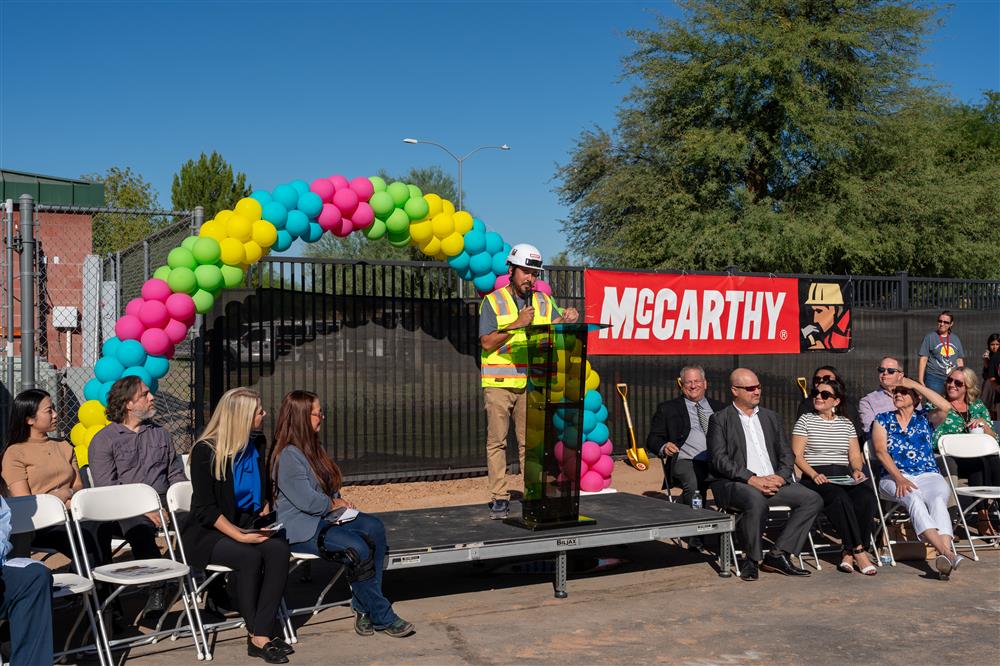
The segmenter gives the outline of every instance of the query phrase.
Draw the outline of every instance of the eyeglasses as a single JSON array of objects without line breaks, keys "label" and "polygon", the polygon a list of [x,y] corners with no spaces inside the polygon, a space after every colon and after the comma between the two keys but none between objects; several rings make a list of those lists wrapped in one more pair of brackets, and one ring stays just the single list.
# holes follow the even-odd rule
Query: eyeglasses
[{"label": "eyeglasses", "polygon": [[937,322],[939,324],[951,325],[953,322],[948,320],[938,319]]},{"label": "eyeglasses", "polygon": [[311,416],[322,419],[325,418],[325,414],[322,410],[318,412],[311,412]]},{"label": "eyeglasses", "polygon": [[810,397],[814,399],[820,397],[824,400],[828,400],[832,398],[836,397],[835,394],[827,390],[823,390],[813,389],[810,394]]},{"label": "eyeglasses", "polygon": [[955,378],[950,378],[945,381],[945,385],[951,385],[957,387],[965,387],[965,383],[963,379]]},{"label": "eyeglasses", "polygon": [[822,383],[827,383],[832,381],[836,381],[835,377],[831,375],[824,375],[822,376],[818,376],[813,378],[813,383],[814,385]]},{"label": "eyeglasses", "polygon": [[261,407],[256,410],[255,415],[260,416],[266,415],[266,411]]},{"label": "eyeglasses", "polygon": [[741,389],[749,393],[752,393],[761,390],[762,386],[759,384],[755,385],[747,386],[741,386],[733,385],[733,388]]},{"label": "eyeglasses", "polygon": [[879,374],[885,374],[892,375],[904,372],[900,369],[896,368],[888,368],[879,366],[877,369]]}]

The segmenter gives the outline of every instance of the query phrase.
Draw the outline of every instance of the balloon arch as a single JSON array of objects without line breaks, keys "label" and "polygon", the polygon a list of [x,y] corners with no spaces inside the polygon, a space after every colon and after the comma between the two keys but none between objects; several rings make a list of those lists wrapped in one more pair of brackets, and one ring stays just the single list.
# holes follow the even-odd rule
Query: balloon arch
[{"label": "balloon arch", "polygon": [[[241,286],[247,267],[271,252],[286,252],[297,238],[312,244],[328,232],[342,238],[357,231],[372,241],[385,241],[396,247],[416,246],[424,255],[447,262],[462,280],[471,281],[481,296],[508,283],[506,258],[511,246],[480,220],[434,193],[424,194],[417,186],[400,182],[387,183],[378,176],[349,179],[337,175],[307,183],[298,179],[269,191],[259,190],[201,225],[198,235],[186,238],[168,253],[167,260],[141,288],[141,297],[131,300],[115,326],[115,336],[105,341],[92,378],[87,383],[71,437],[80,466],[87,464],[87,447],[96,433],[108,423],[105,410],[109,389],[120,377],[137,376],[156,394],[158,381],[167,373],[176,345],[186,338],[197,314],[209,313],[220,290]],[[601,378],[587,365],[585,382],[581,489],[594,492],[610,485],[612,447],[606,422],[609,414],[597,389]],[[535,289],[551,294],[550,285],[539,279]],[[564,392],[578,392],[581,387],[559,386]],[[557,446],[557,456],[561,458],[562,446]]]}]

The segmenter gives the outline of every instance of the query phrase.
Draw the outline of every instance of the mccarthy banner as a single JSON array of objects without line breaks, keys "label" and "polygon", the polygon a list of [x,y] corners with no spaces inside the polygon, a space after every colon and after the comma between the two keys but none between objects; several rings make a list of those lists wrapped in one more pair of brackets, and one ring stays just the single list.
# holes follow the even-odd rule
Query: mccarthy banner
[{"label": "mccarthy banner", "polygon": [[810,350],[847,351],[851,345],[850,284],[827,280],[771,277],[687,275],[589,270],[585,271],[586,317],[587,323],[604,323],[610,326],[591,334],[588,346],[589,354],[624,355],[790,354]]}]

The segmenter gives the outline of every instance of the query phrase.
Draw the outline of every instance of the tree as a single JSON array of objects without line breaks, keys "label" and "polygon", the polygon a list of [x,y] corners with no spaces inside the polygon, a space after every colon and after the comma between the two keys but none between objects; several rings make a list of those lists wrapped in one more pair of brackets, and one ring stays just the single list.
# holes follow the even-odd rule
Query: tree
[{"label": "tree", "polygon": [[[124,249],[142,240],[164,224],[164,220],[154,216],[137,214],[101,213],[93,216],[92,225],[92,250],[94,254],[103,255]],[[151,210],[157,208],[158,195],[152,185],[129,167],[112,166],[103,174],[86,174],[81,177],[89,181],[102,183],[104,187],[105,206],[111,208],[124,208],[136,210]]]},{"label": "tree", "polygon": [[233,209],[238,201],[252,192],[252,188],[246,181],[246,175],[241,172],[234,173],[233,169],[218,152],[213,151],[209,157],[202,153],[197,161],[191,160],[182,165],[179,171],[173,178],[171,192],[172,207],[176,210],[192,210],[197,206],[203,206],[205,211],[205,219],[211,219],[218,212],[225,209]]},{"label": "tree", "polygon": [[[722,269],[729,265],[755,271],[844,273],[910,271],[916,274],[997,275],[997,262],[947,261],[954,245],[916,243],[904,253],[896,252],[902,239],[927,238],[941,222],[961,213],[963,230],[982,241],[989,235],[986,222],[997,215],[996,196],[986,183],[995,169],[996,147],[988,141],[972,141],[961,128],[975,122],[979,136],[989,134],[988,107],[959,108],[916,84],[917,59],[934,10],[910,1],[872,0],[817,2],[810,0],[683,0],[683,20],[661,20],[658,30],[631,31],[638,48],[624,61],[624,75],[638,82],[622,105],[614,131],[595,128],[582,133],[568,163],[557,168],[558,196],[572,208],[564,224],[573,246],[597,264],[643,268]],[[963,155],[959,177],[941,172],[955,151]],[[929,200],[945,184],[960,186],[963,201],[947,196]],[[930,188],[918,206],[904,200],[922,185]],[[896,234],[885,220],[907,225],[912,234]],[[889,211],[884,204],[891,199],[899,208]]]}]

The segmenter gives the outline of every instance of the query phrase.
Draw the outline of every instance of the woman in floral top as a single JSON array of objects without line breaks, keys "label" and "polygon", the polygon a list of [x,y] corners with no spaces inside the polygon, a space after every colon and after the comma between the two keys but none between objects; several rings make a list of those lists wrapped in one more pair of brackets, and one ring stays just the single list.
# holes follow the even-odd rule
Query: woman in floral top
[{"label": "woman in floral top", "polygon": [[883,466],[880,488],[886,493],[897,497],[906,508],[911,518],[915,531],[921,539],[931,544],[940,553],[934,562],[942,580],[946,580],[964,559],[953,550],[952,520],[948,510],[950,491],[948,483],[939,472],[932,447],[932,428],[924,414],[915,412],[921,395],[938,408],[947,411],[949,407],[948,401],[934,391],[904,376],[893,390],[895,410],[877,415],[871,433],[876,454]]},{"label": "woman in floral top", "polygon": [[[975,372],[968,368],[957,368],[950,372],[945,382],[948,411],[938,410],[929,416],[936,425],[933,435],[934,448],[937,450],[939,440],[943,435],[968,433],[980,429],[996,439],[998,434],[993,430],[987,407],[979,400],[980,392],[978,378]],[[958,476],[967,480],[969,486],[1000,486],[1000,459],[992,455],[981,458],[960,458],[953,461]],[[993,536],[998,533],[990,522],[988,508],[979,510],[978,530],[981,536]],[[974,498],[960,497],[963,508],[974,502]]]}]

